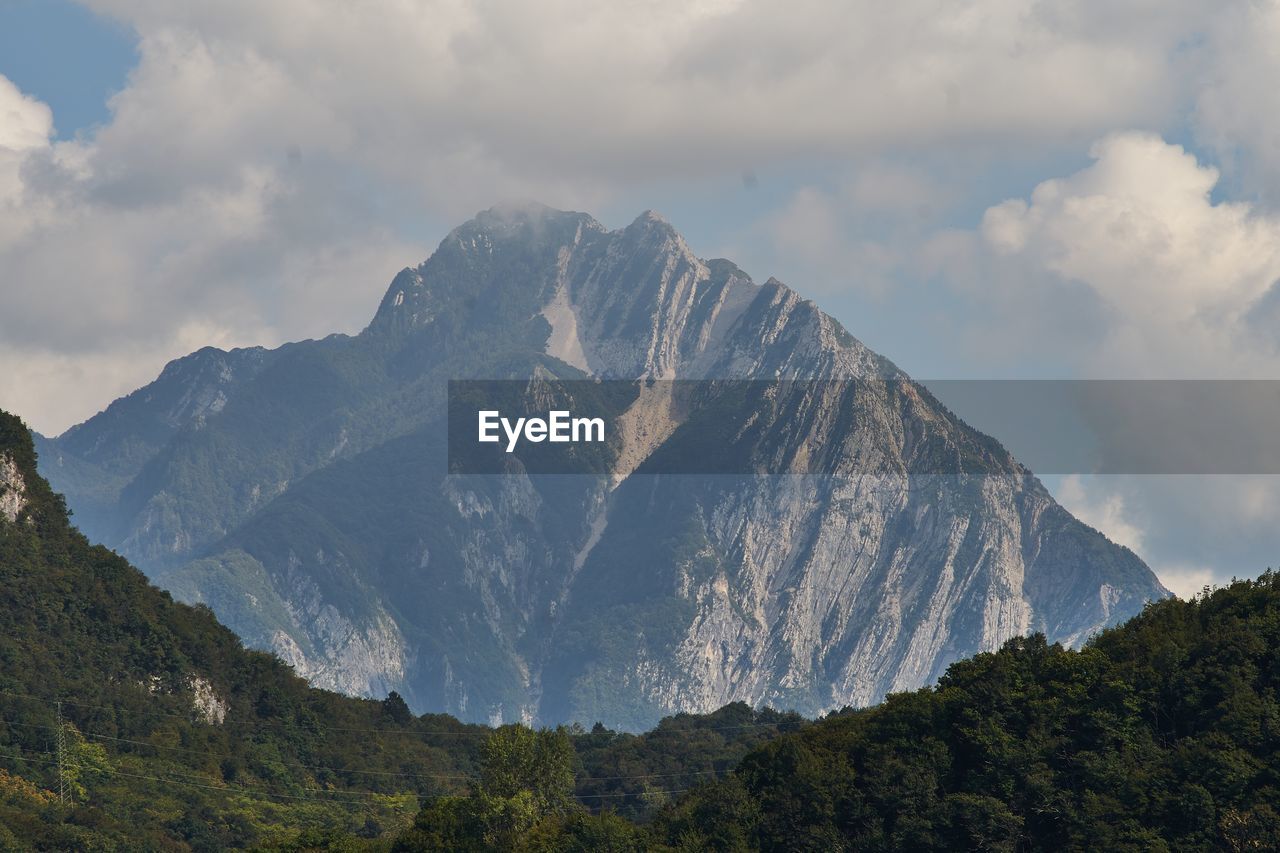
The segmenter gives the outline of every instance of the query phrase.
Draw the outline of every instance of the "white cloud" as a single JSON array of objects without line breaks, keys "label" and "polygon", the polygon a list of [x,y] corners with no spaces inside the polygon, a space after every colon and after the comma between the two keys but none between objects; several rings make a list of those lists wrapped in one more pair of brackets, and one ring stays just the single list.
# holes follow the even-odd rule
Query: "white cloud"
[{"label": "white cloud", "polygon": [[[235,347],[249,342],[220,327],[193,322],[167,334],[90,353],[68,353],[40,347],[16,347],[0,342],[0,365],[20,365],[20,369],[8,369],[0,377],[0,406],[15,412],[39,412],[42,419],[28,423],[32,427],[52,434],[47,424],[66,424],[78,422],[115,399],[129,393],[154,379],[157,365],[205,346]],[[95,389],[92,396],[68,393],[68,389]]]},{"label": "white cloud", "polygon": [[1199,594],[1207,587],[1222,584],[1225,579],[1220,577],[1212,567],[1189,565],[1172,564],[1161,567],[1157,573],[1163,585],[1181,599],[1188,600]]},{"label": "white cloud", "polygon": [[[362,5],[333,0],[198,0],[81,0],[86,6],[123,21],[137,33],[139,64],[110,103],[112,118],[86,139],[50,144],[50,112],[4,83],[0,105],[21,118],[0,124],[0,266],[5,272],[0,338],[13,353],[112,360],[136,352],[130,376],[157,372],[159,354],[178,355],[176,330],[201,321],[224,338],[265,343],[361,326],[394,269],[420,260],[445,228],[482,207],[511,198],[534,198],[566,208],[649,207],[654,186],[814,160],[862,164],[848,186],[797,195],[788,209],[773,212],[777,250],[815,258],[809,268],[821,285],[850,280],[821,273],[823,256],[859,270],[871,293],[884,292],[920,252],[918,225],[907,224],[888,244],[840,225],[822,231],[823,206],[892,218],[921,218],[947,202],[935,182],[903,162],[912,152],[978,149],[1067,151],[1118,126],[1170,127],[1199,90],[1192,76],[1227,49],[1226,20],[1253,7],[1243,0],[1208,7],[1188,0],[1045,4],[1032,0],[861,2],[718,0],[612,4],[557,0],[544,3],[390,0]],[[61,412],[97,410],[110,383],[67,382]],[[1216,103],[1246,102],[1258,89],[1243,74],[1223,77]],[[67,423],[39,408],[23,412],[47,430]],[[0,385],[0,406],[24,401]],[[1223,33],[1199,47],[1198,33]],[[1216,116],[1206,95],[1199,114]]]},{"label": "white cloud", "polygon": [[[52,433],[93,414],[113,398],[154,378],[165,362],[205,345],[254,345],[361,328],[396,269],[425,257],[426,243],[408,243],[377,217],[363,218],[369,208],[322,173],[328,163],[311,168],[281,157],[282,168],[249,159],[218,159],[217,148],[230,140],[214,139],[218,118],[186,137],[206,137],[207,150],[190,147],[152,113],[133,122],[121,115],[94,140],[53,142],[51,110],[0,77],[0,171],[0,262],[4,308],[0,315],[0,351],[8,368],[0,377],[0,405],[24,415],[38,429]],[[226,103],[253,101],[228,91],[221,96]],[[250,119],[265,123],[269,116],[259,108]],[[188,110],[187,121],[197,121],[200,110]]]},{"label": "white cloud", "polygon": [[[1102,378],[1275,378],[1280,375],[1280,217],[1264,205],[1214,199],[1220,172],[1180,147],[1146,132],[1108,134],[1091,148],[1092,164],[1064,176],[1042,181],[1028,195],[988,207],[976,229],[947,229],[898,250],[898,264],[907,277],[941,280],[966,307],[954,314],[946,331],[950,350],[965,352],[968,369],[986,377],[1017,375],[1024,361],[1050,362],[1056,375]],[[1115,476],[1065,478],[1055,493],[1070,511],[1143,556],[1167,585],[1181,595],[1196,591],[1207,582],[1254,575],[1275,560],[1275,520],[1280,513],[1280,478],[1269,476]],[[1238,436],[1219,431],[1221,424],[1256,424],[1271,404],[1269,396],[1242,402],[1235,420],[1221,412],[1204,412],[1204,441],[1236,442],[1233,459],[1272,452],[1265,429]],[[1172,439],[1158,430],[1132,440],[1158,443]],[[1173,449],[1196,460],[1198,443]],[[1269,457],[1259,456],[1258,471],[1274,470]],[[1171,433],[1185,440],[1198,432],[1186,427]],[[1196,417],[1174,406],[1178,417]]]},{"label": "white cloud", "polygon": [[1098,494],[1096,490],[1087,489],[1080,475],[1065,476],[1055,494],[1061,504],[1080,520],[1100,531],[1114,542],[1125,546],[1138,553],[1143,550],[1144,532],[1127,517],[1124,495],[1113,492]]},{"label": "white cloud", "polygon": [[842,195],[846,198],[852,210],[878,216],[898,214],[905,214],[922,219],[934,213],[936,209],[955,202],[955,187],[945,186],[919,169],[910,168],[902,164],[880,162],[867,164],[857,169]]},{"label": "white cloud", "polygon": [[7,78],[0,74],[0,149],[7,149],[12,152],[19,152],[45,145],[52,130],[52,114],[47,105],[25,95]]},{"label": "white cloud", "polygon": [[[891,276],[899,261],[894,251],[878,241],[858,235],[855,228],[851,228],[839,199],[812,188],[802,188],[794,193],[786,205],[761,223],[760,229],[774,251],[787,259],[792,270],[798,270],[804,291],[810,295],[827,295],[853,287],[870,296],[882,296],[891,286]],[[879,199],[886,204],[895,204],[895,200]]]},{"label": "white cloud", "polygon": [[21,167],[29,151],[46,147],[53,129],[52,114],[46,105],[23,94],[8,78],[0,74],[0,248],[22,227],[25,216]]},{"label": "white cloud", "polygon": [[[445,227],[483,207],[511,198],[534,198],[559,206],[591,209],[629,193],[643,210],[652,182],[737,173],[794,158],[1005,140],[1007,144],[1061,145],[1103,131],[1121,120],[1165,122],[1176,105],[1180,41],[1199,25],[1197,4],[1126,0],[1102,10],[1085,3],[1049,11],[1033,0],[835,4],[810,0],[779,6],[758,0],[608,4],[563,0],[542,3],[385,0],[374,5],[322,0],[168,2],[164,0],[83,0],[86,6],[127,23],[138,35],[139,64],[110,103],[112,119],[79,141],[50,143],[50,111],[5,82],[0,89],[0,266],[5,273],[0,339],[18,358],[93,358],[132,377],[158,372],[160,355],[179,355],[179,330],[199,321],[224,340],[270,342],[361,326],[395,269],[420,260]],[[54,406],[0,384],[0,400],[53,431],[97,409],[120,383],[59,381],[50,373],[40,399],[69,398]],[[901,173],[850,189],[865,201],[908,199],[922,190]],[[892,261],[872,241],[863,241],[852,260],[870,268]],[[423,223],[421,239],[406,238],[407,222]]]},{"label": "white cloud", "polygon": [[[1235,378],[1273,375],[1280,364],[1273,333],[1259,334],[1254,321],[1280,277],[1280,217],[1250,204],[1215,200],[1210,196],[1220,176],[1216,168],[1198,163],[1193,154],[1150,133],[1128,132],[1108,135],[1090,149],[1094,163],[1069,176],[1041,182],[1027,199],[1013,198],[986,210],[979,231],[936,234],[918,257],[918,272],[946,272],[951,285],[988,310],[977,313],[991,324],[976,323],[987,346],[1003,340],[1005,359],[1052,339],[1075,373],[1106,378]],[[1087,315],[1093,326],[1070,330],[1077,343],[1059,337],[1065,317],[1053,307],[1069,292],[1078,303],[1095,303]]]},{"label": "white cloud", "polygon": [[1254,213],[1246,203],[1213,203],[1209,195],[1219,178],[1216,168],[1199,165],[1193,155],[1150,134],[1126,133],[1106,137],[1090,150],[1095,164],[1065,179],[1045,181],[1035,188],[1029,203],[1017,198],[987,210],[981,231],[993,249],[1002,254],[1033,253],[1044,269],[1065,279],[1087,283],[1126,322],[1156,324],[1174,329],[1192,324],[1212,325],[1237,322],[1254,301],[1263,295],[1280,273],[1280,221]]},{"label": "white cloud", "polygon": [[790,193],[779,207],[764,214],[752,227],[753,239],[729,255],[745,264],[758,259],[764,246],[773,263],[759,264],[785,277],[786,282],[818,300],[829,310],[835,310],[835,301],[843,294],[855,293],[881,304],[900,283],[909,262],[938,220],[962,200],[955,174],[941,175],[924,163],[884,157],[858,158],[833,171],[839,176],[825,185],[802,185]]},{"label": "white cloud", "polygon": [[1212,59],[1203,73],[1204,85],[1196,92],[1193,116],[1197,139],[1212,149],[1219,160],[1232,168],[1239,190],[1248,197],[1256,198],[1274,207],[1280,203],[1280,110],[1276,109],[1275,88],[1280,75],[1280,3],[1268,0],[1246,4],[1228,4],[1215,15],[1206,34]]},{"label": "white cloud", "polygon": [[1235,577],[1254,577],[1269,566],[1276,566],[1276,519],[1280,512],[1280,484],[1275,476],[1087,475],[1067,477],[1055,488],[1055,495],[1070,512],[1114,540],[1135,549],[1171,591],[1183,598],[1198,593],[1206,584],[1225,584]]},{"label": "white cloud", "polygon": [[[1261,499],[1274,507],[1276,490],[1266,482],[1267,478],[1090,476],[1071,475],[1064,477],[1055,490],[1055,496],[1068,511],[1112,540],[1142,555],[1167,589],[1186,600],[1211,585],[1225,583],[1233,576],[1254,576],[1265,566],[1248,562],[1250,547],[1240,548],[1243,539],[1252,538],[1251,549],[1269,545],[1271,525],[1258,525],[1259,519],[1236,515],[1234,521],[1215,518],[1214,508],[1237,511]],[[1184,540],[1175,541],[1166,528],[1172,522],[1183,524]]]},{"label": "white cloud", "polygon": [[[89,0],[88,5],[129,22],[142,35],[143,71],[120,99],[119,109],[147,108],[178,94],[236,92],[244,101],[199,122],[216,125],[212,139],[236,141],[234,130],[264,102],[277,107],[271,126],[250,136],[286,132],[289,118],[299,121],[298,131],[331,129],[313,143],[398,167],[417,158],[427,186],[444,177],[430,172],[451,161],[489,177],[556,175],[579,183],[585,175],[612,185],[620,175],[660,174],[725,163],[735,169],[781,154],[846,153],[850,147],[1010,135],[1030,141],[1091,134],[1123,122],[1162,121],[1175,102],[1183,39],[1208,17],[1194,3],[1126,0],[1108,5],[1073,4],[1051,11],[1032,0],[973,0],[944,5],[918,0],[893,4],[804,0],[782,6],[760,0],[610,4],[563,0],[540,3],[385,2],[369,6],[330,0],[298,0],[171,3],[152,0]],[[190,110],[179,110],[169,124],[179,131]]]}]

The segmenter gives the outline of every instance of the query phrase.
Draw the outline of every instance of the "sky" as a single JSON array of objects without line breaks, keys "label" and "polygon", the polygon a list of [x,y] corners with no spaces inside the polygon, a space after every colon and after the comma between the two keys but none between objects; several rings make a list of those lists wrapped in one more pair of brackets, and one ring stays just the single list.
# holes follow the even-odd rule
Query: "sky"
[{"label": "sky", "polygon": [[[702,257],[730,257],[759,280],[776,275],[918,378],[1280,378],[1280,50],[1280,1],[925,0],[767,3],[754,0],[550,1],[534,4],[505,0],[0,0],[0,365],[0,405],[54,435],[154,378],[167,361],[203,346],[267,345],[364,327],[395,271],[423,260],[449,229],[485,207],[520,199],[589,212],[614,228],[649,208],[663,212]],[[1178,594],[1260,571],[1275,561],[1280,485],[1274,477],[1064,476],[1047,482],[1069,510],[1138,552]]]}]

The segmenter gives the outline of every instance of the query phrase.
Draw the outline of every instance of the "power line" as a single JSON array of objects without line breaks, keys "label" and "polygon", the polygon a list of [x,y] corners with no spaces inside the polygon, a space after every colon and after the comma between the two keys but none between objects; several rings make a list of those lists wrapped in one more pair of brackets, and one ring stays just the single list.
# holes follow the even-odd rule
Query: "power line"
[{"label": "power line", "polygon": [[[281,761],[283,766],[337,773],[346,773],[418,779],[423,778],[478,782],[480,778],[479,774],[459,774],[366,770],[355,768],[340,768]],[[691,770],[664,773],[632,774],[605,776],[584,776],[575,780],[575,784],[585,784],[595,782],[620,781],[706,775],[723,775],[730,770]],[[79,731],[86,738],[119,742],[162,750],[197,755],[214,756],[217,754],[192,748],[172,746],[99,734],[88,731]],[[592,793],[581,796],[597,796]]]},{"label": "power line", "polygon": [[[135,774],[112,768],[94,768],[99,771],[128,777],[180,784],[221,791],[290,799],[341,800],[356,802],[366,798],[392,795],[360,791],[338,791],[317,788],[301,789],[308,793],[322,795],[313,797],[279,793],[251,787],[204,784],[181,779]],[[69,793],[69,761],[65,743],[66,721],[62,714],[62,702],[78,707],[97,708],[130,714],[142,715],[146,713],[127,709],[54,699],[57,726],[0,720],[0,724],[55,730],[56,752],[45,754],[56,755],[59,778],[59,800],[65,804]],[[476,774],[453,774],[366,770],[355,768],[342,768],[281,761],[283,766],[345,774],[358,774],[415,779],[426,778],[478,782],[481,778]],[[697,776],[701,775],[718,776],[730,771],[690,769],[676,772],[603,776],[585,776],[574,781],[575,787],[598,782],[623,781]],[[209,750],[178,747],[86,731],[78,731],[83,737],[214,758],[223,757]],[[658,794],[680,794],[691,789],[649,790],[593,793],[589,792],[574,793],[578,799],[636,797]],[[410,730],[352,729],[334,727],[329,731],[360,731],[381,734],[416,734]],[[0,694],[47,704],[50,700],[33,695],[0,690]],[[188,774],[172,771],[167,775],[209,781],[207,774]],[[771,724],[759,723],[750,726],[776,727]],[[658,732],[674,734],[677,730],[665,729]],[[181,715],[159,714],[174,717]]]},{"label": "power line", "polygon": [[[113,768],[100,768],[98,772],[124,777],[179,785],[221,792],[227,794],[239,794],[304,801],[353,803],[368,802],[363,797],[392,796],[366,792],[325,791],[321,789],[306,789],[326,796],[311,796],[273,792],[255,788],[217,785],[188,781],[192,778],[203,778],[170,773],[165,776],[137,774]],[[653,795],[670,795],[686,793],[692,788],[648,790],[631,792],[583,793],[573,795],[578,799],[589,798],[608,798],[641,797]],[[36,764],[41,763],[33,759],[15,755],[3,755],[4,759]],[[48,758],[55,755],[51,752],[27,754],[46,757],[45,766],[48,766]],[[170,778],[174,776],[185,778]]]},{"label": "power line", "polygon": [[[494,730],[486,726],[458,722],[465,730],[431,730],[325,726],[314,729],[318,735],[327,732],[364,733],[413,737],[488,737]],[[694,732],[739,730],[760,728],[769,729],[778,729],[789,724],[796,724],[800,727],[809,722],[798,718],[767,722],[715,725],[694,725],[687,728],[669,725],[665,727],[661,725],[639,735],[622,732],[613,732],[638,738]],[[88,708],[141,716],[161,716],[191,722],[192,714],[179,714],[154,710],[141,711],[117,706],[79,702],[63,699],[64,703],[73,707]],[[245,722],[254,729],[289,729],[294,727],[287,723],[256,720]],[[0,690],[0,695],[36,700],[46,703],[53,701],[47,698],[29,694]],[[589,735],[591,730],[583,730],[582,735]]]},{"label": "power line", "polygon": [[[229,794],[241,794],[297,800],[356,803],[357,802],[368,802],[368,797],[389,796],[372,792],[358,792],[328,791],[324,789],[302,789],[310,792],[324,794],[325,796],[310,796],[273,792],[262,789],[240,786],[224,786],[187,781],[181,778],[172,778],[130,773],[119,769],[107,768],[102,771],[113,775],[134,778],[219,791]],[[182,776],[182,774],[169,774],[169,776]]]},{"label": "power line", "polygon": [[[492,733],[492,729],[474,724],[459,723],[460,726],[469,727],[476,730],[429,730],[341,727],[327,726],[314,729],[318,735],[327,732],[366,733],[412,737],[436,737],[463,736],[486,737]],[[178,714],[155,710],[141,711],[117,706],[62,700],[66,704],[74,707],[109,711],[115,714],[142,716],[159,716],[192,722],[192,714]],[[246,721],[246,726],[254,731],[266,729],[290,729],[294,727],[284,722],[269,722],[261,720]],[[54,700],[36,695],[0,690],[0,695],[33,700],[48,704]]]},{"label": "power line", "polygon": [[[337,773],[345,773],[406,778],[426,778],[465,781],[479,781],[479,774],[452,774],[421,772],[366,770],[354,768],[340,768],[283,761],[279,761],[284,766]],[[576,781],[580,783],[637,779],[665,778],[694,775],[719,775],[730,771],[711,769],[709,770],[689,770],[665,773],[633,774],[609,776],[585,776]],[[186,747],[178,747],[100,734],[88,731],[80,731],[84,737],[143,746],[159,750],[182,752],[190,754],[207,755],[212,754],[205,751]]]},{"label": "power line", "polygon": [[[10,745],[7,747],[16,750],[30,756],[42,757],[44,765],[49,766],[54,763],[56,757],[56,753],[52,751],[38,752],[33,752],[25,750],[15,745]],[[25,758],[19,755],[9,755],[5,754],[0,757],[9,760],[13,760],[22,761],[30,763],[42,763],[30,758]]]},{"label": "power line", "polygon": [[[478,778],[473,774],[449,774],[366,770],[351,768],[338,768],[283,761],[279,761],[281,765],[303,769],[342,773],[410,778],[426,778],[460,780],[474,780]],[[82,730],[82,735],[88,738],[131,744],[162,750],[207,755],[213,754],[205,751],[186,747],[177,747],[95,733]]]},{"label": "power line", "polygon": [[[182,784],[194,787],[232,793],[283,798],[297,800],[363,802],[370,798],[397,796],[375,792],[343,791],[312,788],[302,788],[303,794],[288,794],[247,786],[205,784],[209,778],[202,774],[190,774],[167,770],[163,776],[132,773],[118,768],[100,767],[93,770],[101,773],[173,784]],[[576,798],[608,798],[639,797],[662,794],[666,795],[684,793],[692,789],[645,790],[624,792],[574,793]],[[49,758],[57,756],[55,752],[31,753],[16,746],[12,748],[31,756],[44,757],[47,765]],[[2,755],[4,759],[17,760],[32,763],[40,763],[33,759],[15,755]],[[599,781],[603,778],[624,779],[648,778],[644,776],[624,777],[590,777],[581,781]],[[190,779],[200,779],[206,782],[191,782]],[[321,796],[307,796],[314,793]]]}]

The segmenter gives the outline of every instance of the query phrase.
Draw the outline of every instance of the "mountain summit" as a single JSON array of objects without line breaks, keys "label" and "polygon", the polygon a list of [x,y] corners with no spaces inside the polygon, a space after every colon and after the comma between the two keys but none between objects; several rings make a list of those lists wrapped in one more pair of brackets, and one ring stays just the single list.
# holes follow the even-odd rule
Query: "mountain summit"
[{"label": "mountain summit", "polygon": [[[973,430],[822,311],[775,279],[759,284],[728,260],[700,260],[666,221],[649,212],[615,232],[585,214],[524,207],[488,210],[450,233],[427,262],[397,274],[366,330],[267,350],[201,351],[169,365],[157,380],[56,439],[41,440],[43,472],[67,497],[85,531],[124,553],[182,600],[206,603],[250,644],[274,651],[318,685],[375,696],[394,688],[416,706],[485,721],[585,721],[640,729],[671,711],[707,711],[738,699],[815,713],[929,683],[951,662],[1034,630],[1073,645],[1167,593],[1139,558],[1071,517],[997,442]],[[735,409],[743,424],[766,424],[765,437],[742,450],[754,459],[817,459],[806,476],[678,476],[644,474],[647,459],[699,450],[699,427],[658,390],[634,399],[614,476],[449,476],[443,467],[446,384],[452,378],[527,378],[536,375],[565,378],[858,380],[810,383],[768,407]],[[927,459],[972,459],[964,474],[928,475]]]}]

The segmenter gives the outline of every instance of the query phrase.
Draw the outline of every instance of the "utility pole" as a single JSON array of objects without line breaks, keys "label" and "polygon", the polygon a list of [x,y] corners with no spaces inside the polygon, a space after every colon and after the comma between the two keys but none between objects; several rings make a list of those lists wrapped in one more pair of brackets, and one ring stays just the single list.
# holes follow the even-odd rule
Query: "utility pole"
[{"label": "utility pole", "polygon": [[60,699],[57,703],[56,751],[59,787],[59,802],[65,804],[67,800],[67,789],[65,747],[65,729],[62,711],[62,704]]}]

